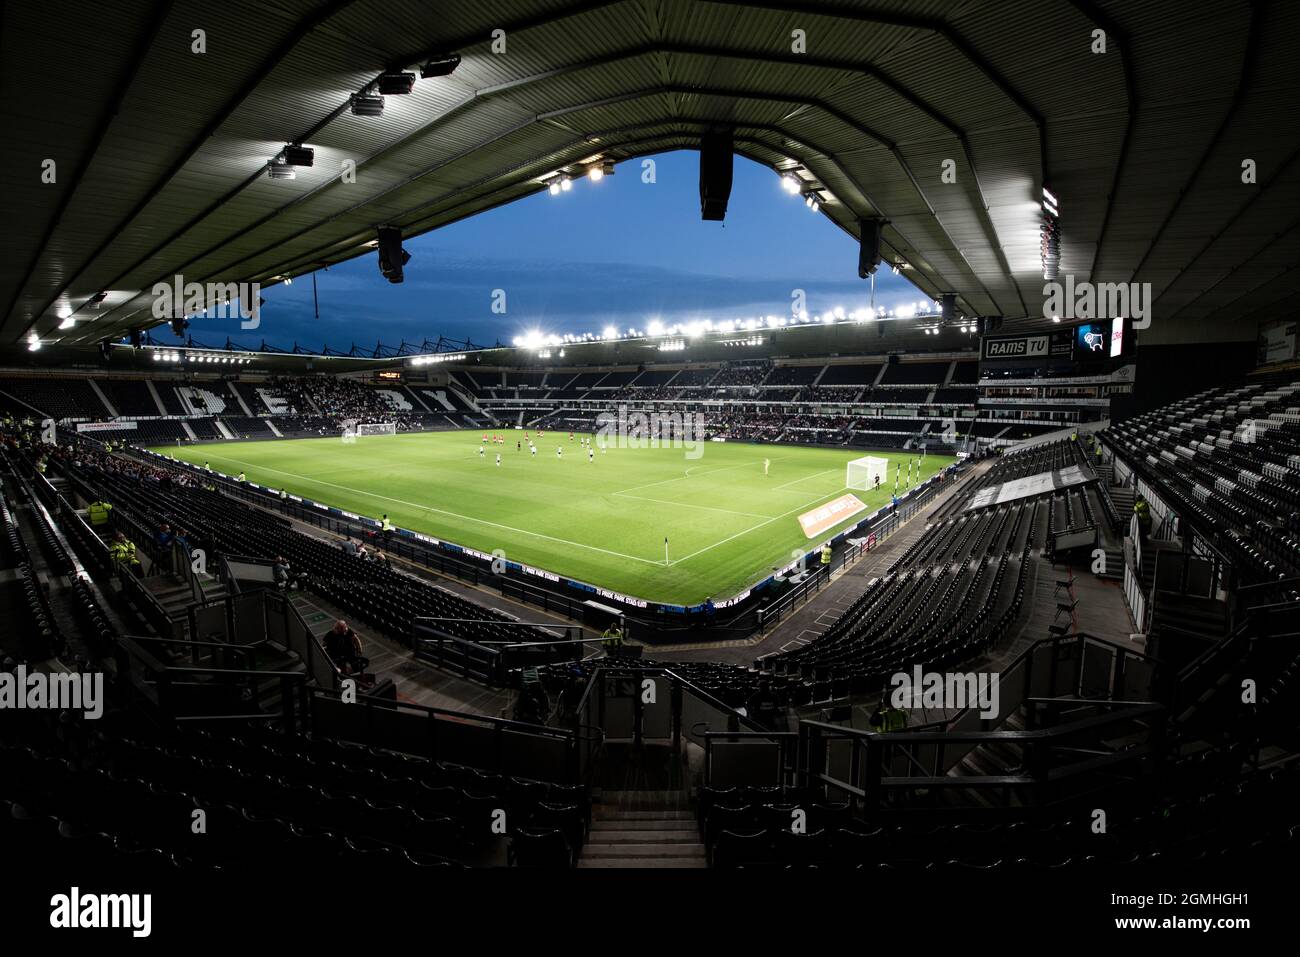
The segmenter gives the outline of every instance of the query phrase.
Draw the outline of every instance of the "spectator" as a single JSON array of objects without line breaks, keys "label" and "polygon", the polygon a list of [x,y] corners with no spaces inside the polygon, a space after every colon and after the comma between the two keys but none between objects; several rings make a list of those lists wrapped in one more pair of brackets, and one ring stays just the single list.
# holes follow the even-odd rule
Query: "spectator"
[{"label": "spectator", "polygon": [[135,544],[126,538],[125,534],[121,531],[117,531],[109,547],[110,558],[119,563],[138,578],[142,573],[142,567],[137,557]]},{"label": "spectator", "polygon": [[370,660],[362,655],[362,644],[360,638],[350,627],[345,620],[339,619],[325,637],[325,650],[339,673],[345,675],[364,675],[364,671]]},{"label": "spectator", "polygon": [[87,510],[90,523],[93,528],[100,529],[107,525],[110,513],[113,507],[110,503],[105,502],[101,499],[97,499],[89,505]]},{"label": "spectator", "polygon": [[358,545],[348,536],[346,536],[341,546],[342,549],[345,554],[355,557],[358,553]]},{"label": "spectator", "polygon": [[277,555],[272,568],[274,582],[279,590],[293,590],[298,588],[301,581],[304,576],[293,572],[292,568],[288,560],[282,555]]}]

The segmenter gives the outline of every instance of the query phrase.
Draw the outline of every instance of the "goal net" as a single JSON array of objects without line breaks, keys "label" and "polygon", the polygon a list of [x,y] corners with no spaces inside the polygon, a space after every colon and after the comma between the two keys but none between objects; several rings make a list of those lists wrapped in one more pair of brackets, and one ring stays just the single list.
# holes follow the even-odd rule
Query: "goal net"
[{"label": "goal net", "polygon": [[850,489],[863,490],[872,490],[878,486],[884,487],[886,483],[889,463],[887,459],[870,456],[864,456],[847,463],[846,487]]},{"label": "goal net", "polygon": [[396,435],[396,424],[392,422],[386,422],[384,423],[359,423],[354,426],[355,434],[359,436],[374,435]]}]

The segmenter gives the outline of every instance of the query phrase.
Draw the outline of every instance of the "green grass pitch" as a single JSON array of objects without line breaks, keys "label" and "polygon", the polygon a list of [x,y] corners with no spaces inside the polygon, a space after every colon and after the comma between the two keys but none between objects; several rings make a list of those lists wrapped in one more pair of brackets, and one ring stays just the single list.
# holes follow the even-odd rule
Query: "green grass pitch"
[{"label": "green grass pitch", "polygon": [[[396,525],[485,552],[504,551],[506,558],[650,601],[686,604],[731,596],[789,562],[795,549],[807,550],[891,499],[895,463],[901,463],[904,477],[915,454],[708,441],[693,459],[680,447],[597,448],[593,461],[568,433],[545,433],[535,457],[515,447],[524,432],[508,429],[506,445],[489,444],[480,458],[482,431],[363,436],[350,443],[335,438],[232,442],[181,447],[157,447],[155,451],[233,475],[245,471],[247,479],[375,519],[386,513]],[[846,463],[867,453],[891,460],[889,480],[879,492],[855,492],[869,509],[811,540],[804,536],[798,516],[845,493]],[[953,457],[929,454],[919,465],[922,479],[953,463]],[[764,476],[763,459],[770,459],[770,473]]]}]

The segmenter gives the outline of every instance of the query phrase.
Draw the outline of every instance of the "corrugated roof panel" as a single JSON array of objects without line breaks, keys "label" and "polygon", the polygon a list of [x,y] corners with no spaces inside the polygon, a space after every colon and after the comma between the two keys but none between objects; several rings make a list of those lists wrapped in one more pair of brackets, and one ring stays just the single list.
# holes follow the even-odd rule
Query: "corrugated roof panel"
[{"label": "corrugated roof panel", "polygon": [[[36,186],[26,172],[35,153],[77,158],[145,24],[101,5],[65,0],[57,31],[33,7],[8,12],[1,69],[8,85],[42,68],[52,47],[78,41],[97,50],[99,72],[44,91],[40,114],[13,99],[5,104],[5,130],[18,149],[5,152],[5,212],[12,228],[0,251],[0,302],[19,294],[3,330],[11,342],[63,287],[74,305],[110,283],[110,307],[172,270],[269,270],[351,254],[381,220],[433,226],[528,193],[543,173],[623,143],[627,154],[696,144],[702,122],[737,124],[744,151],[768,163],[786,159],[806,166],[836,199],[831,210],[847,223],[877,210],[894,221],[886,238],[919,266],[920,284],[958,290],[969,302],[1004,314],[1041,287],[1038,236],[1039,179],[1045,166],[1064,207],[1062,269],[1082,277],[1097,261],[1097,279],[1124,279],[1150,249],[1141,278],[1166,286],[1162,306],[1192,316],[1212,307],[1232,316],[1272,308],[1255,290],[1296,290],[1300,276],[1271,277],[1290,254],[1295,175],[1278,171],[1300,142],[1291,114],[1300,84],[1300,4],[1267,5],[1252,89],[1189,192],[1179,195],[1230,105],[1251,20],[1247,0],[1223,0],[1187,17],[1183,0],[1098,1],[1129,39],[1123,49],[1093,55],[1088,10],[1065,0],[881,0],[866,8],[846,4],[844,17],[685,0],[625,0],[590,9],[572,0],[485,0],[471,4],[357,0],[307,31],[323,2],[283,0],[275,5],[177,3],[24,290],[14,289],[32,256],[27,237],[41,234],[59,204],[58,189]],[[410,97],[389,97],[384,117],[358,118],[339,108],[384,66],[440,47],[457,47],[465,58],[454,76],[419,82]],[[289,183],[252,175],[285,143],[321,125],[308,139],[318,163]],[[180,173],[163,185],[164,173],[246,82],[252,89]],[[1139,106],[1108,224],[1104,218],[1128,118],[1125,60],[1135,69]],[[1047,156],[1040,155],[1038,131],[998,77],[1045,117]],[[208,30],[210,52],[198,60],[187,48],[194,23]],[[345,158],[359,163],[358,182],[345,187],[333,180]],[[1260,185],[1239,183],[1243,156],[1259,162]],[[877,65],[904,87],[899,91],[855,68]],[[267,69],[262,65],[277,45],[300,30],[303,35]],[[927,105],[968,134],[970,155]],[[506,54],[491,52],[492,28],[508,28]],[[957,185],[938,179],[944,159],[956,162]],[[155,187],[159,195],[123,226],[130,210]],[[791,50],[794,29],[806,30],[807,53]],[[897,141],[903,162],[871,137]],[[112,327],[117,312],[103,309],[98,328]],[[84,260],[111,237],[112,243],[83,271]],[[1250,188],[1270,197],[1246,207]]]}]

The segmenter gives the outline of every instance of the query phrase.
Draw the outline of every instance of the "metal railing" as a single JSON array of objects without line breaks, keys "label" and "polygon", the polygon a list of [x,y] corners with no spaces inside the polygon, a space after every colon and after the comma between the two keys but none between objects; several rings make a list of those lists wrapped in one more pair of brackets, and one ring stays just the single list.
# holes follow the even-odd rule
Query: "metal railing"
[{"label": "metal railing", "polygon": [[[910,799],[923,790],[1001,792],[1004,811],[1012,816],[1079,796],[1090,787],[1112,786],[1118,780],[1132,781],[1154,773],[1164,758],[1165,707],[1158,704],[1117,705],[1113,709],[1048,728],[1008,731],[870,732],[813,721],[800,722],[800,783],[807,787],[832,789],[846,796],[867,817],[890,812],[906,812]],[[948,774],[948,750],[955,746],[965,751],[996,747],[1013,751],[1009,771],[997,774]],[[1120,734],[1140,734],[1142,740],[1109,751],[1097,748],[1095,742]],[[953,796],[948,807],[958,814],[981,806],[977,799],[961,808],[959,796]]]},{"label": "metal railing", "polygon": [[[115,640],[125,660],[132,690],[161,716],[174,721],[195,721],[246,718],[281,721],[288,730],[294,728],[305,713],[307,675],[302,672],[266,671],[244,668],[179,666],[168,663],[149,651],[146,645],[161,643],[187,646],[195,643],[131,636],[120,636]],[[225,653],[237,654],[240,646],[227,646]],[[272,692],[279,701],[271,704]]]},{"label": "metal railing", "polygon": [[339,692],[311,688],[308,694],[309,727],[312,733],[437,760],[469,765],[488,772],[565,783],[578,779],[577,733],[570,729],[549,727],[463,711],[445,709],[360,693],[353,701],[344,701]]},{"label": "metal railing", "polygon": [[757,610],[758,631],[765,633],[828,584],[834,574],[854,564],[865,555],[876,548],[916,513],[927,506],[940,490],[947,486],[932,478],[916,492],[915,497],[902,500],[895,510],[882,516],[870,527],[859,532],[863,542],[848,545],[836,556],[829,567],[818,565],[805,580],[792,588],[771,604]]}]

